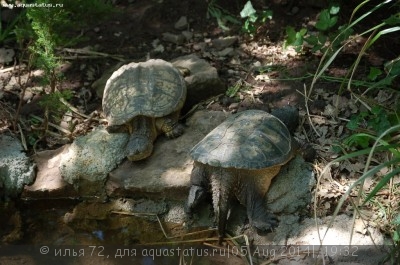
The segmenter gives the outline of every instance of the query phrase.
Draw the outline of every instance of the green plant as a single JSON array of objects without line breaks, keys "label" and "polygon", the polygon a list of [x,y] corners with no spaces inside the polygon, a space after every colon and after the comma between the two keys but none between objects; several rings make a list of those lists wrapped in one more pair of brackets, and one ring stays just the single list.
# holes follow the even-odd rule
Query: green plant
[{"label": "green plant", "polygon": [[253,35],[256,33],[258,26],[266,22],[268,18],[269,19],[272,19],[272,11],[270,10],[263,10],[261,13],[256,11],[253,6],[250,0],[245,5],[240,13],[240,16],[245,19],[246,19],[242,27],[242,30],[246,33]]},{"label": "green plant", "polygon": [[[34,120],[42,122],[41,126],[35,126],[37,131],[32,134],[31,140],[36,138],[35,144],[49,133],[48,126],[51,120],[58,120],[68,108],[61,102],[71,98],[71,92],[67,90],[60,92],[58,88],[62,79],[62,73],[58,70],[63,61],[57,52],[60,48],[78,43],[81,39],[79,30],[88,25],[91,19],[98,21],[114,12],[107,0],[40,0],[33,3],[38,6],[26,8],[24,15],[15,26],[14,32],[21,50],[21,54],[25,54],[24,51],[28,50],[28,61],[29,69],[36,68],[44,70],[44,75],[42,76],[41,84],[49,89],[43,89],[40,105],[44,110],[44,119],[38,117]],[[29,4],[27,0],[23,2]],[[21,101],[18,108],[20,108]]]},{"label": "green plant", "polygon": [[72,98],[73,94],[70,90],[64,90],[62,91],[56,91],[52,93],[43,95],[41,99],[40,100],[39,105],[45,109],[49,109],[49,112],[53,114],[53,118],[57,120],[59,120],[65,112],[69,110],[69,108],[61,101],[65,100],[67,101]]},{"label": "green plant", "polygon": [[57,80],[57,76],[55,70],[60,64],[60,60],[56,55],[56,48],[59,41],[59,37],[54,28],[55,22],[61,20],[65,21],[65,16],[62,16],[63,12],[55,11],[45,8],[32,8],[27,11],[27,18],[30,19],[35,41],[29,48],[32,54],[34,54],[35,66],[45,71],[45,76],[47,83],[50,83],[51,91],[55,92],[55,84]]},{"label": "green plant", "polygon": [[237,83],[233,86],[228,87],[228,88],[225,94],[227,95],[225,96],[231,97],[235,97],[237,93],[237,91],[238,93],[241,87],[240,84]]},{"label": "green plant", "polygon": [[[397,18],[397,12],[395,15],[391,14],[388,14],[388,18],[357,35],[362,36],[369,35],[366,40],[353,64],[348,71],[339,90],[340,94],[346,88],[350,94],[365,106],[369,110],[371,110],[371,106],[362,100],[370,92],[377,92],[377,88],[381,89],[384,88],[391,89],[394,80],[399,76],[400,70],[399,57],[389,62],[385,66],[385,71],[388,73],[380,79],[378,78],[381,76],[380,72],[372,68],[368,75],[369,79],[374,82],[370,84],[368,88],[361,95],[354,92],[352,88],[354,84],[353,77],[362,58],[378,39],[387,34],[395,33],[400,31],[400,19]],[[341,27],[339,33],[326,48],[315,74],[308,92],[310,94],[317,80],[321,77],[343,49],[347,45],[356,39],[357,36],[351,37],[347,37],[349,32],[351,32],[353,27],[354,27],[364,19],[392,1],[388,0],[378,4],[368,11],[362,14],[352,22],[349,25]],[[362,5],[370,1],[365,1],[353,10],[352,18]],[[391,110],[390,113],[395,113],[395,110]],[[341,41],[342,39],[346,39],[346,41]]]},{"label": "green plant", "polygon": [[341,37],[334,41],[330,48],[333,49],[343,40],[348,38],[352,32],[351,30],[344,31],[343,26],[339,27],[338,31],[334,30],[338,20],[338,15],[340,8],[338,4],[332,3],[328,9],[323,9],[320,13],[318,19],[315,24],[316,32],[309,31],[305,28],[303,28],[298,31],[296,31],[293,27],[289,26],[286,29],[286,38],[284,44],[284,48],[289,46],[293,46],[297,52],[301,52],[306,46],[311,48],[312,53],[319,51],[324,52],[327,50],[329,42],[333,40],[338,36],[338,32],[341,34]]},{"label": "green plant", "polygon": [[226,31],[230,30],[228,23],[230,23],[238,25],[240,24],[240,21],[233,15],[228,11],[222,7],[217,4],[217,0],[211,0],[208,5],[207,13],[207,17],[210,17],[209,16],[213,17],[217,20],[218,26],[222,29]]},{"label": "green plant", "polygon": [[[2,25],[2,23],[0,23],[0,46],[4,45],[11,42],[15,41],[15,31],[16,27],[20,21],[25,15],[25,10],[22,10],[12,21],[5,25]],[[0,21],[2,21],[2,16],[0,11]]]},{"label": "green plant", "polygon": [[[394,176],[398,176],[400,173],[399,163],[400,165],[400,151],[399,153],[400,142],[397,135],[400,130],[400,125],[398,124],[384,131],[379,137],[366,134],[364,135],[371,138],[373,143],[371,147],[366,148],[347,153],[328,163],[319,175],[318,180],[318,186],[325,173],[335,164],[347,160],[355,159],[361,156],[367,156],[363,172],[359,178],[353,183],[349,187],[346,192],[342,195],[332,216],[336,217],[345,202],[350,202],[354,208],[353,221],[359,215],[362,219],[361,213],[364,207],[373,207],[374,203],[380,205],[385,214],[383,218],[385,223],[394,223],[392,234],[395,242],[395,248],[399,241],[395,241],[398,234],[398,223],[399,209],[397,204],[387,203],[383,202],[379,203],[379,197],[375,198],[378,192],[385,187],[391,192],[395,194],[400,191],[400,186],[391,182]],[[367,179],[374,180],[376,184],[369,190],[364,190],[364,184]],[[334,222],[334,217],[330,222],[329,226]],[[321,239],[322,241],[326,235],[327,230]],[[393,252],[399,251],[393,247]],[[316,217],[316,204],[314,209]],[[356,193],[356,197],[350,195]],[[380,172],[387,172],[383,174]]]},{"label": "green plant", "polygon": [[381,135],[384,131],[388,130],[390,127],[400,123],[399,117],[397,113],[388,113],[388,111],[383,108],[379,106],[373,106],[370,111],[363,111],[353,116],[347,124],[347,128],[351,131],[356,132],[361,130],[362,131],[368,132],[368,134],[363,133],[361,134],[354,134],[348,137],[343,143],[346,146],[350,147],[355,146],[363,148],[369,147],[373,139],[372,136],[377,136]]},{"label": "green plant", "polygon": [[[374,14],[381,8],[385,7],[394,2],[390,0],[382,1],[363,13],[359,14],[360,9],[371,1],[366,0],[354,9],[349,24],[340,27],[337,36],[330,39],[329,44],[324,46],[322,57],[309,89],[305,96],[309,98],[316,82],[325,75],[326,71],[346,45],[353,41],[359,36],[365,37],[365,42],[361,48],[358,55],[349,69],[339,89],[339,94],[345,90],[356,103],[363,106],[363,110],[353,115],[347,124],[349,135],[339,146],[342,152],[341,156],[329,163],[319,175],[324,175],[331,165],[345,160],[360,159],[365,160],[365,165],[360,177],[350,186],[337,205],[334,213],[335,217],[345,201],[351,202],[354,208],[354,217],[359,216],[364,207],[378,207],[385,213],[381,221],[388,225],[392,224],[388,230],[393,236],[394,245],[394,256],[399,254],[395,247],[398,247],[398,217],[400,213],[398,205],[382,201],[377,195],[382,189],[386,189],[391,197],[399,193],[400,186],[393,181],[394,177],[400,175],[400,105],[395,99],[388,104],[381,103],[374,98],[382,91],[388,92],[393,96],[389,99],[399,98],[399,91],[394,88],[400,73],[399,56],[387,63],[384,68],[371,67],[365,74],[365,78],[369,85],[363,90],[353,78],[360,64],[361,59],[376,43],[384,35],[400,32],[400,23],[398,6],[394,5],[387,9],[392,13],[387,13],[387,17],[355,36],[347,35],[365,18]],[[368,179],[374,182],[370,189],[364,190],[364,182]],[[356,192],[358,196],[350,199],[350,194]]]},{"label": "green plant", "polygon": [[395,230],[393,233],[392,237],[394,244],[395,247],[394,247],[390,256],[389,258],[388,256],[388,260],[393,261],[392,265],[393,263],[394,265],[394,261],[399,260],[400,256],[400,250],[399,252],[400,242],[400,215],[399,213],[393,222],[394,227],[395,225]]}]

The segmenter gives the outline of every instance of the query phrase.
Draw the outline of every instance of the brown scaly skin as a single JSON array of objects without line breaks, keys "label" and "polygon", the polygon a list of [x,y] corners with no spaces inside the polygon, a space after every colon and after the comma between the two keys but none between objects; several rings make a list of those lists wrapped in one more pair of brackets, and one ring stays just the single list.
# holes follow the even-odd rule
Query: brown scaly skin
[{"label": "brown scaly skin", "polygon": [[230,209],[230,202],[236,197],[240,203],[246,206],[248,219],[251,225],[262,231],[267,231],[277,226],[278,222],[274,215],[268,212],[265,207],[264,197],[270,185],[272,179],[279,171],[280,165],[258,170],[246,170],[240,169],[215,167],[203,164],[199,162],[194,162],[194,167],[191,174],[191,187],[186,207],[186,213],[190,216],[198,204],[205,198],[211,187],[213,206],[218,229],[219,240],[219,244],[221,244],[224,236],[228,213]]}]

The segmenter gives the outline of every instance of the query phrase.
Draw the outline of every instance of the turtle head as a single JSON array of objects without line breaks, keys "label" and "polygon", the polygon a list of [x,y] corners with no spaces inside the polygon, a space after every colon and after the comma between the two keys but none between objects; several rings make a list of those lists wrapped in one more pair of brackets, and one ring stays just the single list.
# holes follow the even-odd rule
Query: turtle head
[{"label": "turtle head", "polygon": [[144,135],[131,135],[131,136],[128,143],[126,147],[127,157],[128,159],[132,161],[136,161],[141,160],[150,156],[152,152],[153,148],[153,144],[151,140],[147,137]]}]

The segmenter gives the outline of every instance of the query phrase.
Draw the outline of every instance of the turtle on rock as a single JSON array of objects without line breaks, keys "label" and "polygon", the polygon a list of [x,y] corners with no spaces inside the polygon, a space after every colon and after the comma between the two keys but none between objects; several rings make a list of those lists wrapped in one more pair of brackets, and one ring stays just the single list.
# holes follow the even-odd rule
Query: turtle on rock
[{"label": "turtle on rock", "polygon": [[186,98],[186,86],[181,72],[170,63],[160,59],[152,59],[145,62],[127,64],[116,70],[108,80],[105,87],[103,98],[102,107],[108,123],[108,129],[109,133],[124,132],[131,134],[125,149],[128,159],[132,161],[141,160],[151,155],[153,148],[153,143],[159,134],[164,134],[171,139],[180,136],[183,132],[183,126],[178,123],[179,114]]},{"label": "turtle on rock", "polygon": [[[194,161],[194,166],[191,173],[190,182],[191,186],[185,209],[186,213],[191,216],[195,207],[205,198],[207,193],[211,191],[213,204],[219,237],[219,241],[221,245],[224,235],[231,201],[236,197],[240,203],[245,206],[250,225],[261,231],[267,231],[277,226],[278,222],[274,215],[267,212],[264,198],[273,177],[277,175],[282,165],[288,162],[293,156],[297,145],[286,126],[279,118],[264,111],[258,110],[247,110],[231,116],[213,130],[191,149],[190,154]],[[294,121],[297,119],[286,119],[290,116],[298,117],[298,110],[289,106],[284,112],[276,112],[287,120]]]}]

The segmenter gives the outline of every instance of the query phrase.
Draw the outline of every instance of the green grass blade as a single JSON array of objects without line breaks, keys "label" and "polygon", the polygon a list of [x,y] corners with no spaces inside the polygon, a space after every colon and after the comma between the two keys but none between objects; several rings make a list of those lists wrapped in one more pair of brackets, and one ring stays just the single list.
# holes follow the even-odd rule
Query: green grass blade
[{"label": "green grass blade", "polygon": [[[362,204],[362,207],[366,203],[373,197],[377,194],[377,192],[381,190],[389,181],[392,177],[400,173],[400,168],[396,168],[396,169],[386,175],[385,176],[382,180],[380,180],[373,190],[367,196]],[[395,164],[399,163],[399,162],[398,158],[397,161]]]}]

